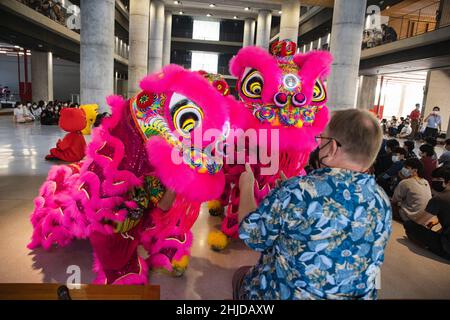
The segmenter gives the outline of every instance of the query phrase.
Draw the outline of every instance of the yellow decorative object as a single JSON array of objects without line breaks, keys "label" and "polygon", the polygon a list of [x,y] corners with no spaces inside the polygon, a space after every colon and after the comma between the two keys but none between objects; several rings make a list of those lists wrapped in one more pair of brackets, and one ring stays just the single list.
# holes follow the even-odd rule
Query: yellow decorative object
[{"label": "yellow decorative object", "polygon": [[91,129],[93,125],[95,122],[97,115],[98,105],[96,104],[87,104],[85,105],[81,105],[80,108],[81,109],[85,112],[86,118],[86,127],[81,131],[83,135],[88,135],[91,133]]},{"label": "yellow decorative object", "polygon": [[218,230],[214,230],[209,233],[208,238],[208,245],[215,251],[219,251],[223,250],[228,246],[229,240],[227,236],[222,232]]},{"label": "yellow decorative object", "polygon": [[186,270],[189,263],[189,256],[185,255],[179,260],[173,260],[172,262],[173,272],[172,270],[173,275],[178,277],[183,275]]},{"label": "yellow decorative object", "polygon": [[219,200],[212,200],[207,202],[208,212],[209,210],[210,215],[215,216],[220,216],[224,214],[224,208]]}]

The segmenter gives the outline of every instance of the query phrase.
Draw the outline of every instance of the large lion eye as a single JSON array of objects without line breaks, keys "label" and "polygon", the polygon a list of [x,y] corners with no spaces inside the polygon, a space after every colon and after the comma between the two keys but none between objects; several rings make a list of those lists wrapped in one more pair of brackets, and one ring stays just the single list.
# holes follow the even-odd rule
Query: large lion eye
[{"label": "large lion eye", "polygon": [[325,88],[323,84],[320,80],[316,80],[314,87],[313,92],[312,102],[319,103],[320,103],[326,100],[326,92]]},{"label": "large lion eye", "polygon": [[203,118],[203,112],[201,108],[197,106],[194,102],[186,98],[181,96],[177,96],[177,102],[170,106],[170,110],[173,121],[174,126],[177,131],[184,137],[190,137],[190,133],[196,128],[200,126]]},{"label": "large lion eye", "polygon": [[255,70],[256,69],[251,69],[247,74],[242,81],[241,86],[241,91],[244,96],[251,99],[257,99],[261,98],[261,96],[263,88],[263,80],[262,76],[259,71]]}]

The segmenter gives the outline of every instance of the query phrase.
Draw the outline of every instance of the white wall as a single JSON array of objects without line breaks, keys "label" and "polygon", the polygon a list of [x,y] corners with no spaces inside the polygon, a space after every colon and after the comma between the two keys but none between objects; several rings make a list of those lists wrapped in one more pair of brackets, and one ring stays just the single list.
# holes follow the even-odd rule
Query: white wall
[{"label": "white wall", "polygon": [[440,107],[440,114],[442,118],[442,130],[447,130],[449,124],[450,110],[450,69],[443,69],[441,70],[435,70],[429,71],[427,81],[427,86],[425,100],[425,116],[429,114],[432,110],[432,108],[436,106]]},{"label": "white wall", "polygon": [[[54,99],[63,100],[68,100],[71,98],[71,94],[79,94],[80,90],[80,77],[79,64],[64,60],[53,58],[53,69]],[[19,93],[17,57],[6,56],[5,54],[0,54],[0,85],[9,87],[12,93]],[[29,55],[28,58],[28,81],[31,82],[31,60]],[[24,68],[23,57],[21,57],[21,81],[24,82]]]}]

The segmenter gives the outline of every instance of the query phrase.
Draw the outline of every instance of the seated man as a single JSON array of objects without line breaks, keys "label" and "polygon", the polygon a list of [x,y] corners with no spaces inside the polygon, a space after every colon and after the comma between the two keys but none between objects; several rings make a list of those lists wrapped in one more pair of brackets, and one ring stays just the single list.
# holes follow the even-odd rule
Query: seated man
[{"label": "seated man", "polygon": [[425,209],[426,213],[436,216],[442,228],[438,233],[428,228],[413,221],[408,221],[404,223],[405,232],[409,239],[414,242],[425,247],[434,253],[448,260],[450,260],[450,190],[450,168],[444,168],[441,173],[443,181],[441,191],[437,193],[428,203]]},{"label": "seated man", "polygon": [[384,139],[382,143],[383,148],[380,148],[376,160],[374,164],[375,174],[377,176],[384,172],[391,167],[392,163],[392,154],[393,150],[400,146],[398,141],[396,139],[392,139],[386,140]]},{"label": "seated man", "polygon": [[412,133],[412,129],[410,125],[409,121],[405,121],[403,126],[398,136],[400,138],[406,138]]},{"label": "seated man", "polygon": [[274,189],[257,207],[254,196],[254,177],[248,164],[239,181],[240,189],[239,217],[240,223],[239,236],[251,249],[261,252],[261,257],[256,266],[239,268],[233,279],[234,298],[247,299],[376,299],[375,281],[384,258],[384,249],[391,232],[391,208],[388,197],[376,183],[374,177],[365,173],[372,164],[380,147],[382,139],[381,129],[376,119],[370,112],[357,109],[335,111],[326,130],[320,138],[318,157],[319,169],[312,171],[309,175],[290,178]]},{"label": "seated man", "polygon": [[450,139],[446,139],[445,142],[445,149],[441,156],[439,157],[438,162],[441,165],[450,167]]},{"label": "seated man", "polygon": [[432,174],[433,170],[435,170],[437,166],[437,162],[435,153],[434,148],[432,145],[426,144],[424,144],[419,147],[420,153],[419,151],[420,160],[422,163],[424,167],[424,178],[428,180],[430,184],[432,180]]},{"label": "seated man", "polygon": [[404,148],[398,147],[392,151],[392,164],[387,170],[377,177],[377,181],[389,196],[392,196],[394,190],[398,183],[398,175],[402,168],[407,155],[407,151]]},{"label": "seated man", "polygon": [[413,158],[417,159],[417,156],[414,151],[415,147],[415,142],[411,140],[407,140],[405,141],[404,142],[404,148],[407,152],[406,160],[407,159]]},{"label": "seated man", "polygon": [[428,202],[431,198],[431,191],[430,186],[427,180],[423,178],[424,170],[422,163],[417,159],[406,159],[400,173],[402,180],[395,189],[391,202],[395,213],[398,209],[399,218],[403,221],[413,220],[417,223],[425,225],[430,221],[431,215],[425,213],[424,210]]}]

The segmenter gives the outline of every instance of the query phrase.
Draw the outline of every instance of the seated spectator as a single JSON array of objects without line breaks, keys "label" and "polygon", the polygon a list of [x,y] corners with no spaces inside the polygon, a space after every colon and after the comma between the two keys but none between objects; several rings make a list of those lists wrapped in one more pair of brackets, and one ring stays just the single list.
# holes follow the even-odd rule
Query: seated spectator
[{"label": "seated spectator", "polygon": [[397,212],[402,221],[412,220],[417,223],[426,225],[432,216],[424,214],[424,210],[428,202],[432,198],[430,186],[427,180],[423,178],[424,170],[422,163],[417,159],[407,159],[404,163],[401,173],[402,180],[395,189],[393,196],[391,201],[394,213]]},{"label": "seated spectator", "polygon": [[240,190],[239,217],[240,224],[239,237],[252,249],[262,253],[259,262],[253,267],[240,267],[233,278],[234,299],[376,299],[375,281],[384,257],[384,249],[391,231],[391,208],[389,200],[381,188],[377,186],[374,177],[365,173],[372,164],[381,145],[382,133],[377,120],[370,112],[357,109],[335,111],[327,128],[319,138],[318,161],[321,168],[313,171],[307,176],[297,176],[284,181],[256,206],[254,195],[254,176],[248,163],[239,181]]},{"label": "seated spectator", "polygon": [[392,165],[383,173],[377,177],[377,181],[379,184],[385,191],[389,196],[392,196],[394,190],[398,183],[399,179],[398,175],[400,171],[403,167],[403,164],[407,156],[407,152],[404,148],[398,147],[393,150],[392,155]]},{"label": "seated spectator", "polygon": [[404,149],[407,150],[407,154],[406,159],[414,158],[417,159],[417,156],[415,152],[414,153],[415,146],[415,142],[411,140],[408,140],[404,141]]},{"label": "seated spectator", "polygon": [[437,139],[433,137],[428,137],[426,138],[425,139],[425,143],[432,146],[434,151],[433,157],[432,155],[433,160],[437,160],[437,155],[434,148],[437,146]]},{"label": "seated spectator", "polygon": [[400,138],[406,138],[411,135],[412,131],[412,129],[409,122],[407,121],[405,121],[403,127],[400,129],[399,127],[400,132],[398,136]]},{"label": "seated spectator", "polygon": [[[31,105],[30,110],[30,111],[33,116],[35,120],[39,120],[42,112],[42,108],[40,103],[41,101],[38,104],[34,103]],[[42,103],[43,105],[43,100]]]},{"label": "seated spectator", "polygon": [[431,191],[433,196],[438,193],[442,192],[445,189],[443,185],[444,181],[444,173],[448,168],[445,166],[441,166],[443,167],[439,167],[434,170],[433,170],[432,174]]},{"label": "seated spectator", "polygon": [[396,41],[397,39],[397,34],[394,28],[391,27],[385,24],[383,24],[381,25],[382,29],[383,39],[383,43],[387,43]]},{"label": "seated spectator", "polygon": [[427,144],[424,144],[420,146],[419,151],[420,149],[419,156],[421,161],[424,166],[424,177],[431,185],[432,177],[432,172],[437,166],[437,160],[434,159],[435,155],[435,153],[434,149],[431,145]]},{"label": "seated spectator", "polygon": [[40,120],[42,125],[51,125],[55,124],[55,115],[53,109],[52,102],[49,102],[49,103],[42,112],[41,114],[41,118]]},{"label": "seated spectator", "polygon": [[413,221],[408,221],[404,223],[405,232],[408,238],[415,243],[420,245],[426,248],[432,252],[448,260],[450,260],[450,189],[450,168],[445,167],[441,172],[442,180],[442,190],[430,199],[425,209],[425,213],[436,216],[436,221],[430,223],[430,226],[439,223],[442,228],[437,232]]},{"label": "seated spectator", "polygon": [[443,153],[439,158],[438,163],[441,165],[446,166],[450,166],[450,139],[446,139],[445,142],[445,149]]},{"label": "seated spectator", "polygon": [[32,113],[31,110],[32,103],[31,102],[27,102],[25,106],[24,104],[24,115],[30,118],[31,118],[34,122],[35,118]]},{"label": "seated spectator", "polygon": [[25,111],[25,109],[24,105],[20,102],[16,102],[13,113],[13,122],[18,123],[22,123],[31,122],[34,120],[30,117],[29,117]]},{"label": "seated spectator", "polygon": [[374,165],[374,172],[376,176],[377,176],[384,172],[390,168],[392,164],[392,152],[395,148],[399,147],[399,142],[395,139],[391,139],[387,140],[383,139],[382,146],[377,156],[377,158]]},{"label": "seated spectator", "polygon": [[386,119],[382,119],[381,123],[382,131],[383,129],[383,134],[387,134],[387,121]]},{"label": "seated spectator", "polygon": [[398,125],[397,120],[395,116],[392,116],[392,118],[390,122],[388,122],[388,134],[393,137],[395,137],[397,135],[398,131]]}]

